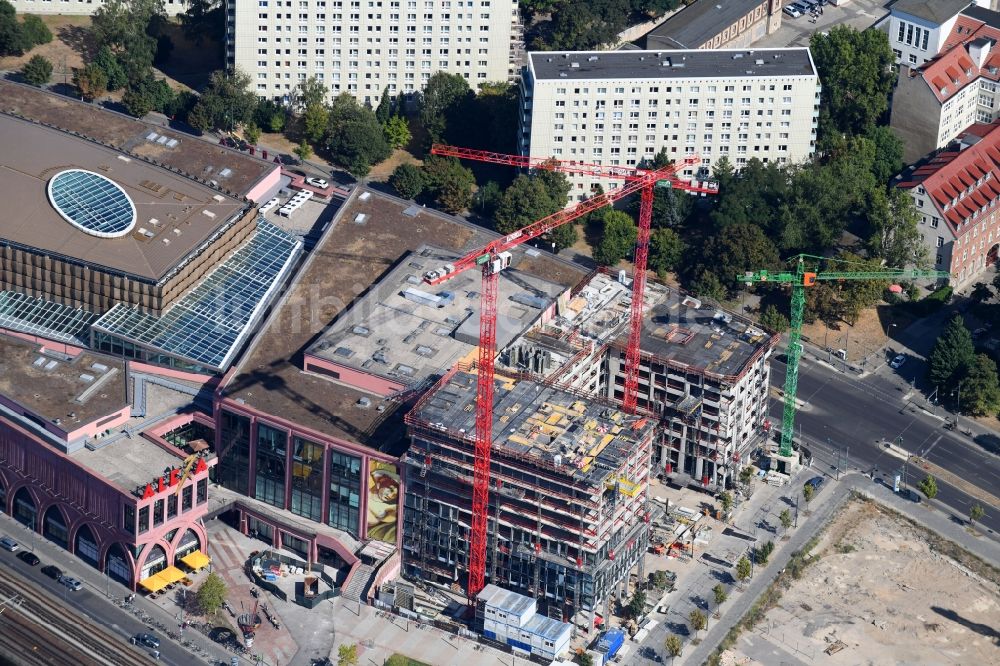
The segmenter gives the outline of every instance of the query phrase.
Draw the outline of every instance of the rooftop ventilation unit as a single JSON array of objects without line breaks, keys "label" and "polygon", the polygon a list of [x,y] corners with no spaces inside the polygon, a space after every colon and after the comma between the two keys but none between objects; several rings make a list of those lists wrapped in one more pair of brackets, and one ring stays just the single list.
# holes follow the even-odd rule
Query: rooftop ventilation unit
[{"label": "rooftop ventilation unit", "polygon": [[79,377],[82,382],[88,383],[92,382],[95,378],[93,375],[87,374],[81,374]]},{"label": "rooftop ventilation unit", "polygon": [[367,201],[371,196],[371,192],[364,192],[360,195],[359,196],[359,200],[363,201]]},{"label": "rooftop ventilation unit", "polygon": [[368,327],[357,325],[352,328],[352,332],[356,335],[364,337],[368,337],[371,331]]}]

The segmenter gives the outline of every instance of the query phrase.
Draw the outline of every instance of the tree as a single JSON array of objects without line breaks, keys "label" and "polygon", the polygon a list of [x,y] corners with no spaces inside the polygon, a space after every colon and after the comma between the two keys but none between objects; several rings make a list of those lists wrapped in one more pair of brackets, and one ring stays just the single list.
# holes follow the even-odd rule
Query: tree
[{"label": "tree", "polygon": [[199,102],[210,121],[212,127],[232,130],[253,120],[259,105],[257,96],[251,85],[252,81],[249,75],[238,69],[231,71],[218,70],[211,73],[208,84]]},{"label": "tree", "polygon": [[384,87],[380,101],[375,111],[376,118],[380,125],[385,125],[393,115],[393,100],[389,93],[389,87]]},{"label": "tree", "polygon": [[728,492],[722,492],[719,496],[719,500],[722,510],[724,514],[728,514],[733,507],[734,501],[732,494]]},{"label": "tree", "polygon": [[303,130],[307,140],[314,143],[321,141],[326,133],[329,122],[330,110],[321,102],[319,103],[311,103],[306,106],[302,117],[303,121]]},{"label": "tree", "polygon": [[307,109],[312,106],[323,105],[326,101],[328,89],[325,84],[314,76],[312,76],[302,81],[294,90],[292,105],[296,109]]},{"label": "tree", "polygon": [[458,111],[466,100],[474,96],[468,82],[460,75],[439,71],[431,76],[420,97],[418,105],[418,118],[425,129],[431,143],[440,142],[443,138],[447,127],[456,117]]},{"label": "tree", "polygon": [[252,145],[256,145],[260,138],[261,134],[260,128],[252,121],[244,127],[243,134],[247,142]]},{"label": "tree", "polygon": [[973,289],[970,295],[971,298],[978,303],[991,299],[993,294],[988,285],[982,282],[978,282],[973,285]]},{"label": "tree", "polygon": [[582,651],[575,654],[574,658],[574,662],[579,666],[594,666],[592,657],[589,652]]},{"label": "tree", "polygon": [[793,521],[791,513],[789,509],[784,508],[779,516],[780,522],[784,530],[788,530],[792,526]]},{"label": "tree", "polygon": [[601,239],[593,250],[593,258],[599,264],[605,266],[612,266],[629,256],[636,241],[638,230],[632,218],[623,212],[608,208],[603,214]]},{"label": "tree", "polygon": [[656,570],[652,575],[652,582],[654,586],[658,589],[663,589],[669,584],[669,580],[667,575],[665,571],[661,570]]},{"label": "tree", "polygon": [[25,51],[31,48],[31,44],[25,36],[21,23],[17,20],[15,8],[6,0],[0,0],[0,56],[12,55],[17,56],[23,55]]},{"label": "tree", "polygon": [[923,265],[926,261],[926,251],[918,226],[920,217],[909,193],[899,188],[890,188],[887,193],[883,188],[875,188],[870,195],[867,211],[868,222],[871,233],[866,244],[870,256],[884,259],[886,265],[893,267],[904,267],[908,265]]},{"label": "tree", "polygon": [[720,583],[714,586],[712,590],[713,592],[715,604],[717,609],[727,600],[728,596],[724,586]]},{"label": "tree", "polygon": [[426,184],[426,179],[423,170],[413,164],[405,163],[399,165],[394,171],[390,179],[390,183],[400,196],[405,199],[415,199],[425,190]]},{"label": "tree", "polygon": [[199,46],[207,40],[217,41],[224,33],[225,12],[224,3],[220,0],[189,0],[186,11],[179,16],[185,36]]},{"label": "tree", "polygon": [[551,230],[546,237],[549,242],[554,244],[556,253],[574,245],[578,239],[576,226],[572,223],[566,223]]},{"label": "tree", "polygon": [[810,483],[804,484],[802,489],[803,497],[807,505],[813,498],[815,494],[815,487]]},{"label": "tree", "polygon": [[196,599],[199,607],[205,615],[214,615],[218,609],[222,606],[227,594],[227,588],[225,583],[219,575],[211,572],[199,588],[196,594]]},{"label": "tree", "polygon": [[837,25],[827,33],[815,32],[811,38],[810,47],[819,77],[823,82],[820,104],[819,139],[822,144],[841,134],[858,135],[871,130],[888,109],[888,100],[894,81],[894,58],[886,32],[866,30],[860,32],[853,27]]},{"label": "tree", "polygon": [[736,568],[737,578],[742,582],[750,578],[752,571],[752,566],[748,558],[744,554],[738,562]]},{"label": "tree", "polygon": [[[854,326],[861,311],[879,302],[882,298],[889,285],[888,280],[880,279],[871,280],[856,280],[845,282],[840,291],[840,316],[848,323]],[[843,252],[838,255],[837,261],[850,266],[850,270],[875,272],[882,268],[880,261],[870,259],[866,259],[848,252]]]},{"label": "tree", "polygon": [[978,354],[969,368],[961,386],[963,398],[961,405],[964,412],[974,416],[995,415],[1000,409],[1000,381],[998,377],[996,364],[987,354]]},{"label": "tree", "polygon": [[152,63],[161,68],[165,63],[169,61],[171,55],[175,47],[172,38],[166,34],[160,34],[156,39],[155,51]]},{"label": "tree", "polygon": [[382,125],[385,138],[388,144],[394,149],[402,148],[408,144],[412,138],[408,123],[405,118],[398,116],[392,116],[389,120]]},{"label": "tree", "polygon": [[282,132],[286,124],[287,111],[285,107],[270,99],[259,100],[253,114],[253,121],[265,131],[272,132]]},{"label": "tree", "polygon": [[359,661],[358,650],[358,646],[355,644],[345,645],[340,645],[338,649],[338,666],[358,666]]},{"label": "tree", "polygon": [[784,333],[789,329],[790,325],[789,319],[772,304],[765,307],[759,318],[760,324],[765,328],[778,333]]},{"label": "tree", "polygon": [[960,315],[956,315],[946,326],[937,339],[929,357],[928,377],[931,383],[940,389],[949,390],[955,386],[965,375],[975,358],[975,349],[971,336]]},{"label": "tree", "polygon": [[750,485],[755,475],[754,468],[750,466],[745,466],[740,470],[739,477],[741,482],[745,487]]},{"label": "tree", "polygon": [[48,83],[51,77],[53,69],[52,63],[46,58],[40,55],[34,55],[28,62],[23,65],[20,74],[27,83],[38,86]]},{"label": "tree", "polygon": [[358,177],[366,176],[373,165],[386,159],[391,155],[391,150],[372,110],[361,106],[348,93],[341,93],[331,103],[325,143],[332,161]]},{"label": "tree", "polygon": [[137,118],[142,118],[152,111],[154,107],[154,103],[152,98],[144,88],[134,88],[130,87],[125,93],[122,98],[122,102],[127,112],[131,115]]},{"label": "tree", "polygon": [[490,180],[478,188],[474,198],[474,207],[477,212],[487,218],[493,218],[495,214],[503,195],[503,191],[500,185],[496,181]]},{"label": "tree", "polygon": [[128,78],[124,69],[118,59],[114,54],[109,47],[105,45],[99,49],[92,63],[103,71],[107,79],[107,90],[111,91],[115,91],[125,87],[128,83]]},{"label": "tree", "polygon": [[903,165],[903,142],[891,127],[884,125],[879,125],[869,129],[865,136],[875,144],[875,158],[872,164],[872,173],[878,185],[883,186],[900,171]]},{"label": "tree", "polygon": [[938,492],[935,478],[929,474],[918,483],[918,488],[929,500],[935,498]]},{"label": "tree", "polygon": [[495,229],[502,234],[507,234],[522,228],[535,221],[558,211],[562,206],[553,202],[548,189],[542,180],[522,174],[518,176],[502,195],[495,211]]},{"label": "tree", "polygon": [[984,509],[981,504],[977,503],[970,507],[969,514],[969,518],[972,528],[983,517],[984,513]]},{"label": "tree", "polygon": [[644,591],[637,588],[634,592],[625,610],[628,617],[634,619],[639,618],[645,610],[646,599],[646,595]]},{"label": "tree", "polygon": [[211,115],[206,109],[205,105],[199,100],[191,109],[187,116],[187,123],[197,130],[206,131],[212,128],[213,124]]},{"label": "tree", "polygon": [[475,180],[471,170],[462,166],[456,158],[449,157],[431,156],[424,162],[424,173],[427,183],[427,189],[433,192],[437,204],[447,212],[456,213],[467,209],[472,203],[472,191],[475,185]]},{"label": "tree", "polygon": [[553,213],[566,207],[567,202],[572,186],[565,174],[557,171],[546,169],[544,164],[548,164],[552,161],[543,164],[534,177],[541,182],[552,203]]},{"label": "tree", "polygon": [[707,625],[707,617],[701,610],[696,608],[689,613],[689,622],[696,633],[705,629]]},{"label": "tree", "polygon": [[82,68],[74,68],[73,81],[80,91],[82,97],[88,101],[91,101],[107,92],[108,78],[104,71],[94,63],[91,63]]},{"label": "tree", "polygon": [[311,156],[313,152],[311,147],[304,138],[296,147],[294,150],[295,154],[299,157],[300,161],[304,162]]},{"label": "tree", "polygon": [[727,226],[705,242],[702,257],[702,262],[705,270],[713,274],[729,293],[736,293],[739,286],[735,274],[747,270],[757,270],[777,267],[780,263],[778,251],[775,245],[762,228],[756,225],[740,223]]},{"label": "tree", "polygon": [[656,272],[661,279],[665,277],[668,272],[676,271],[680,265],[685,248],[683,242],[677,232],[670,228],[660,228],[651,231],[649,252],[647,264],[650,269]]},{"label": "tree", "polygon": [[148,79],[131,85],[123,96],[122,102],[128,112],[135,117],[142,118],[152,110],[163,111],[169,107],[175,96],[174,92],[164,80]]},{"label": "tree", "polygon": [[35,46],[50,43],[53,39],[53,34],[39,16],[28,14],[23,17],[21,24],[21,31],[27,48],[31,48]]},{"label": "tree", "polygon": [[134,83],[150,78],[150,70],[155,57],[160,27],[165,19],[163,4],[163,0],[107,0],[92,14],[91,35],[95,44],[99,46],[107,46],[118,58],[130,82]]},{"label": "tree", "polygon": [[754,548],[755,561],[761,565],[766,565],[770,556],[773,552],[775,546],[773,542],[769,540],[763,544],[758,548]]},{"label": "tree", "polygon": [[671,658],[671,660],[681,655],[683,648],[683,644],[680,638],[674,634],[669,634],[664,641],[664,649]]}]

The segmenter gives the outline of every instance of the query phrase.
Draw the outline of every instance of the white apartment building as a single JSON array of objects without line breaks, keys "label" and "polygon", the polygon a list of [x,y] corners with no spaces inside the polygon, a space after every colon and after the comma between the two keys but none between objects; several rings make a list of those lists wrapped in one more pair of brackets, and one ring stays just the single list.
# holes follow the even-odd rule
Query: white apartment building
[{"label": "white apartment building", "polygon": [[508,80],[512,74],[511,58],[520,40],[517,0],[227,0],[226,62],[250,74],[258,96],[286,102],[300,82],[314,76],[329,87],[331,97],[346,91],[360,101],[376,106],[385,87],[393,94],[418,92],[434,72],[443,71],[464,76],[474,90],[483,82]]},{"label": "white apartment building", "polygon": [[980,8],[989,10],[996,4],[995,0],[898,0],[890,7],[890,12],[877,26],[886,31],[898,65],[916,66],[932,60],[941,50],[961,40],[969,23]]},{"label": "white apartment building", "polygon": [[[104,0],[9,0],[18,14],[24,13],[37,14],[90,15],[104,4]],[[183,13],[187,8],[187,3],[183,0],[163,0],[165,15],[173,16]]]},{"label": "white apartment building", "polygon": [[[808,48],[777,49],[580,52],[529,52],[521,83],[520,149],[523,154],[615,166],[635,166],[665,147],[672,158],[699,155],[701,165],[682,171],[689,178],[706,172],[724,155],[738,169],[753,158],[785,164],[806,161],[814,152],[821,86]],[[618,187],[621,182],[589,176],[571,176],[573,199],[582,199],[599,185],[606,190]]]}]

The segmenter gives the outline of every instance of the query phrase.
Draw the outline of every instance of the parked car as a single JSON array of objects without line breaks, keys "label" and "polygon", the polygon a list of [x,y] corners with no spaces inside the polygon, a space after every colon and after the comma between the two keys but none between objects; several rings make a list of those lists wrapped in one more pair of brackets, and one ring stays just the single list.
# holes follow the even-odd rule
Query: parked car
[{"label": "parked car", "polygon": [[10,552],[16,552],[19,548],[19,544],[15,540],[8,536],[3,536],[5,537],[0,538],[0,547]]},{"label": "parked car", "polygon": [[906,357],[902,354],[898,354],[890,361],[890,367],[893,369],[897,369],[901,367],[906,361]]},{"label": "parked car", "polygon": [[795,6],[789,5],[784,7],[782,11],[786,14],[792,18],[796,18],[801,17],[803,13]]},{"label": "parked car", "polygon": [[139,644],[150,648],[157,649],[160,647],[160,641],[155,635],[148,633],[140,633],[135,635],[132,639],[133,644]]},{"label": "parked car", "polygon": [[310,185],[321,189],[325,189],[329,184],[327,180],[322,178],[314,177],[310,177],[306,179],[306,183]]},{"label": "parked car", "polygon": [[82,589],[82,583],[78,580],[72,577],[63,575],[58,578],[58,582],[73,591],[78,591]]},{"label": "parked car", "polygon": [[814,492],[818,492],[824,481],[824,477],[820,476],[816,476],[806,481],[804,485],[811,486],[813,487]]},{"label": "parked car", "polygon": [[16,556],[30,566],[37,566],[40,562],[40,560],[35,554],[28,551],[22,551]]},{"label": "parked car", "polygon": [[47,565],[41,569],[41,572],[52,579],[57,580],[62,577],[63,573],[58,567],[51,565]]}]

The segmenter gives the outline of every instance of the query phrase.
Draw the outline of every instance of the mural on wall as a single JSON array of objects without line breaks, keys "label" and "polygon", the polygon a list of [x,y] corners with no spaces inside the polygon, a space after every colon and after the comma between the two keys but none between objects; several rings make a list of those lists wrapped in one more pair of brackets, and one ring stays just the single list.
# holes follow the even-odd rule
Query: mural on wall
[{"label": "mural on wall", "polygon": [[367,509],[367,534],[369,538],[391,543],[395,543],[397,536],[397,520],[400,479],[396,465],[389,463],[371,460],[369,466]]}]

